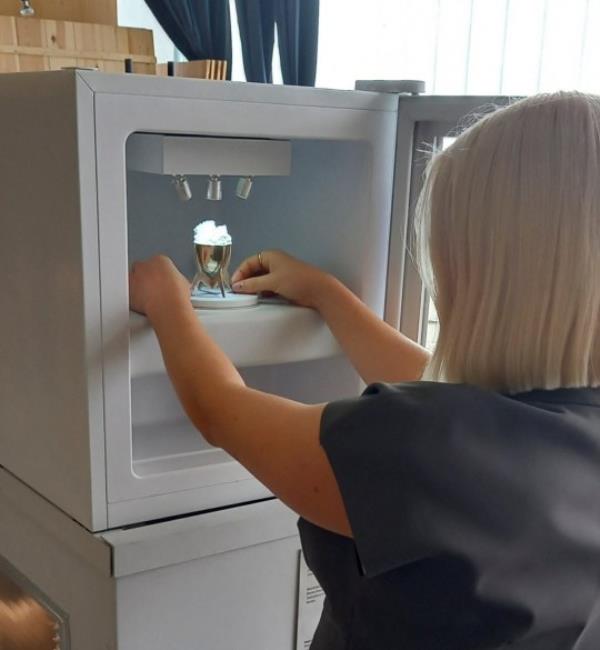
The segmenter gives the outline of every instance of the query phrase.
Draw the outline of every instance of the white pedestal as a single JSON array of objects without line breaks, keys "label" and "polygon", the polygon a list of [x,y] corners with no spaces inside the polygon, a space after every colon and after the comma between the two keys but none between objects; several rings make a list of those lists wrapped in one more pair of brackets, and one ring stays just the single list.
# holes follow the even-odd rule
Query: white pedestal
[{"label": "white pedestal", "polygon": [[238,294],[227,291],[225,297],[218,293],[213,293],[198,291],[192,294],[191,299],[192,304],[195,309],[231,309],[254,306],[258,304],[258,296],[253,294]]}]

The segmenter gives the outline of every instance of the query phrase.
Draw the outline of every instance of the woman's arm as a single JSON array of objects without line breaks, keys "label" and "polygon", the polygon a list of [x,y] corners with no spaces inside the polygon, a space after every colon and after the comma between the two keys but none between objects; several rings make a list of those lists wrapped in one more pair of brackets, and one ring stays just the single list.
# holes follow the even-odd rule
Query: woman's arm
[{"label": "woman's arm", "polygon": [[320,313],[365,383],[369,384],[377,381],[390,383],[416,380],[420,379],[430,354],[422,347],[380,319],[354,294],[333,276],[326,276],[320,289],[315,295],[315,307]]},{"label": "woman's arm", "polygon": [[188,283],[168,258],[157,257],[145,262],[135,264],[130,277],[130,300],[132,309],[147,315],[157,334],[167,371],[188,416],[209,442],[226,450],[299,515],[324,528],[351,537],[348,520],[336,480],[328,460],[319,442],[320,420],[324,405],[306,405],[247,388],[232,363],[206,333],[190,304]]},{"label": "woman's arm", "polygon": [[234,289],[239,292],[252,293],[267,291],[276,293],[295,302],[318,310],[365,383],[413,381],[420,379],[430,354],[422,347],[380,319],[346,287],[332,276],[278,251],[264,251],[259,262],[257,255],[248,258],[233,275]]}]

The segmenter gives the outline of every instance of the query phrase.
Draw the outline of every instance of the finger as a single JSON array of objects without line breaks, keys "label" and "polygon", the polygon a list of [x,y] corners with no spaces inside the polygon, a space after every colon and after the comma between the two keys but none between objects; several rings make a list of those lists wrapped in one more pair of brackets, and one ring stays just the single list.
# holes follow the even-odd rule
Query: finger
[{"label": "finger", "polygon": [[137,281],[136,270],[136,265],[134,264],[129,272],[128,277],[128,278],[129,283],[130,291],[134,285]]},{"label": "finger", "polygon": [[267,261],[268,257],[266,252],[261,252],[262,264],[257,253],[249,257],[241,263],[232,276],[232,282],[236,282],[263,273],[268,272],[269,268]]},{"label": "finger", "polygon": [[272,275],[258,275],[260,276],[251,277],[234,283],[232,287],[235,292],[240,293],[247,293],[254,294],[266,291],[273,291],[272,280]]},{"label": "finger", "polygon": [[244,279],[261,273],[262,269],[257,255],[253,255],[242,262],[232,275],[232,282],[237,282]]}]

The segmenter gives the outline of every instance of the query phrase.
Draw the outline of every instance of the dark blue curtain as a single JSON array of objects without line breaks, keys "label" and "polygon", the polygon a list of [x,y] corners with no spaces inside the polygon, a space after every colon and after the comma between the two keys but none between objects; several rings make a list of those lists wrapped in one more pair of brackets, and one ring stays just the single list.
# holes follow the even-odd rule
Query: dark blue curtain
[{"label": "dark blue curtain", "polygon": [[236,0],[236,8],[242,47],[242,51],[246,80],[251,82],[272,83],[272,62],[274,42],[274,29],[275,13],[274,0]]},{"label": "dark blue curtain", "polygon": [[280,57],[283,82],[291,85],[314,86],[316,74],[318,45],[319,21],[319,0],[275,0],[275,9]]},{"label": "dark blue curtain", "polygon": [[231,79],[231,27],[229,7],[229,0],[145,0],[147,4],[158,21],[175,45],[188,60],[209,59],[227,60],[227,78]]},{"label": "dark blue curtain", "polygon": [[272,62],[275,22],[277,29],[282,75],[284,84],[314,86],[316,74],[319,24],[319,0],[236,0],[236,4],[246,79],[250,81],[272,83]]}]

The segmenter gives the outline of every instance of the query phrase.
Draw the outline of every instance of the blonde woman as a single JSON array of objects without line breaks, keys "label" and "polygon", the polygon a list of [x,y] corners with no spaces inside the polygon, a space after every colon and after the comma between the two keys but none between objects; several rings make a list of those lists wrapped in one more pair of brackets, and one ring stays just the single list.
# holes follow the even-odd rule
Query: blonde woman
[{"label": "blonde woman", "polygon": [[300,515],[300,530],[306,558],[327,593],[327,600],[312,648],[320,650],[464,650],[503,647],[552,650],[600,648],[599,594],[600,556],[600,388],[600,334],[600,99],[573,92],[531,97],[484,117],[432,160],[417,212],[422,268],[440,318],[440,334],[434,356],[379,320],[335,278],[279,252],[264,252],[245,261],[233,277],[239,292],[271,291],[318,310],[369,387],[361,397],[323,405],[305,405],[247,388],[225,354],[209,339],[190,307],[188,282],[163,256],[135,265],[131,277],[131,308],[147,314],[160,340],[166,366],[187,414],[211,443],[227,450]]}]

